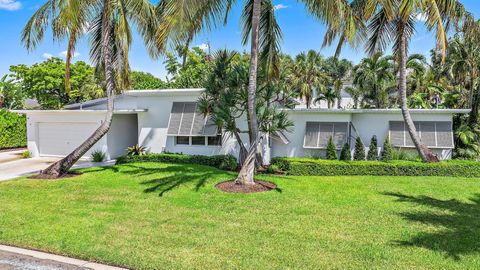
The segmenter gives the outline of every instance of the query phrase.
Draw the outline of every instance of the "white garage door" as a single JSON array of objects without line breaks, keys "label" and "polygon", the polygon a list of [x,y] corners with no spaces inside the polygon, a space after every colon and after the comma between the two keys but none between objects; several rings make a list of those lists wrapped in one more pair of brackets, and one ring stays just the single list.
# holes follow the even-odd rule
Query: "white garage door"
[{"label": "white garage door", "polygon": [[97,123],[39,123],[38,127],[39,145],[40,156],[63,156],[67,155],[87,139],[96,129],[100,125]]}]

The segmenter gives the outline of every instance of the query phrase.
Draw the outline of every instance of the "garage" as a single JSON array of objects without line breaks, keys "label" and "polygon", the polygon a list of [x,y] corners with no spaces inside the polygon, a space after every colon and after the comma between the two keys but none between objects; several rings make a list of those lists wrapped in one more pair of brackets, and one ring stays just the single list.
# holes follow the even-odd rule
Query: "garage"
[{"label": "garage", "polygon": [[[70,153],[82,143],[95,131],[98,126],[98,123],[92,122],[82,122],[72,123],[62,122],[58,123],[52,122],[40,122],[38,125],[38,134],[39,152],[41,156],[64,156]],[[89,153],[85,154],[89,156]]]}]

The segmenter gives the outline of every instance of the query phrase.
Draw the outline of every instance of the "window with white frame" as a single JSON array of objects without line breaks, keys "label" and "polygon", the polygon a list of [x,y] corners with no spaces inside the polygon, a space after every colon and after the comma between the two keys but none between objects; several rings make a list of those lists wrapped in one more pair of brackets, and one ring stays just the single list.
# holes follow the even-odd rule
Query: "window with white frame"
[{"label": "window with white frame", "polygon": [[222,144],[222,135],[218,135],[214,137],[208,136],[175,136],[175,143],[176,145],[197,146],[221,146]]},{"label": "window with white frame", "polygon": [[[419,122],[414,122],[417,133],[421,140],[427,147],[434,148],[454,148],[452,122],[446,121],[417,121]],[[400,121],[390,121],[389,126],[389,133],[390,143],[395,147],[414,147],[413,141],[404,122]]]}]

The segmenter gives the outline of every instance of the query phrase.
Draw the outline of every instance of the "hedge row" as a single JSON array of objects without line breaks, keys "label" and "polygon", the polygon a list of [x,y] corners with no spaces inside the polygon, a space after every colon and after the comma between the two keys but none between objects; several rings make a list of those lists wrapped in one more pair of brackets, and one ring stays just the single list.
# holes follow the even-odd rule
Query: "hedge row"
[{"label": "hedge row", "polygon": [[0,110],[0,149],[20,147],[24,147],[27,143],[26,126],[26,116],[10,112],[6,110]]},{"label": "hedge row", "polygon": [[337,161],[291,158],[273,158],[272,164],[289,175],[302,176],[335,176],[350,175],[395,176],[442,176],[465,177],[480,177],[480,162],[455,160],[453,161],[445,161],[438,163],[427,163],[411,161],[391,161],[387,162],[377,161]]},{"label": "hedge row", "polygon": [[218,168],[224,170],[235,170],[237,167],[237,161],[234,156],[230,155],[222,155],[210,156],[194,155],[172,154],[146,154],[144,155],[129,155],[121,157],[117,159],[117,164],[120,164],[136,162],[154,162],[169,163],[190,164],[194,164],[210,166]]}]

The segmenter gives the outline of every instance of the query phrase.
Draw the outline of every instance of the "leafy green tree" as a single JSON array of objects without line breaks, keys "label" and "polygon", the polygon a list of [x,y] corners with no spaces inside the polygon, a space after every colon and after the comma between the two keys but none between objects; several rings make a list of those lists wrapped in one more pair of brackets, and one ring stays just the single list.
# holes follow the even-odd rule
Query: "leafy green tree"
[{"label": "leafy green tree", "polygon": [[356,139],[354,153],[354,160],[365,160],[366,155],[365,154],[365,147],[360,137],[357,137]]},{"label": "leafy green tree", "polygon": [[367,160],[377,160],[378,158],[378,145],[377,138],[374,134],[374,136],[372,136],[370,144],[369,149],[367,156]]},{"label": "leafy green tree", "polygon": [[326,159],[329,160],[336,160],[338,159],[337,152],[337,148],[334,142],[332,137],[330,137],[328,141],[326,153]]},{"label": "leafy green tree", "polygon": [[129,73],[130,79],[129,77],[130,83],[130,88],[134,90],[142,90],[157,89],[161,89],[166,88],[166,83],[160,79],[149,73],[142,72],[138,71],[132,71]]},{"label": "leafy green tree", "polygon": [[95,77],[95,69],[84,62],[79,61],[71,65],[70,70],[71,75],[70,80],[70,91],[67,93],[65,86],[65,62],[58,58],[52,58],[40,63],[33,64],[32,66],[20,65],[10,67],[11,76],[15,79],[21,87],[21,92],[30,98],[35,98],[44,109],[59,109],[68,104],[86,101],[103,96],[102,88],[97,84]]},{"label": "leafy green tree", "polygon": [[383,146],[382,153],[382,160],[387,161],[389,161],[393,159],[393,148],[390,142],[388,135],[385,139]]},{"label": "leafy green tree", "polygon": [[14,81],[13,79],[8,78],[7,74],[0,79],[0,108],[15,109],[22,109],[24,104],[24,100],[26,99],[26,95],[22,90],[19,83]]},{"label": "leafy green tree", "polygon": [[347,143],[345,143],[341,149],[340,160],[347,161],[351,161],[352,159],[350,145]]}]

